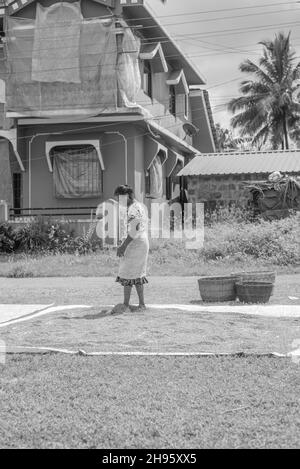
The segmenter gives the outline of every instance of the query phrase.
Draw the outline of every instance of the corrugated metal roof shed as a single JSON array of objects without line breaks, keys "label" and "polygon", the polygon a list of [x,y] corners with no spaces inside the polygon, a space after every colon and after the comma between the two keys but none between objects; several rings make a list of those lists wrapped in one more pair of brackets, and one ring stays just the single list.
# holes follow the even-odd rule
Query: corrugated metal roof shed
[{"label": "corrugated metal roof shed", "polygon": [[251,174],[260,173],[271,173],[275,171],[279,171],[283,173],[295,173],[300,172],[300,150],[293,150],[289,151],[255,152],[214,153],[202,154],[197,156],[186,166],[181,170],[178,176],[207,175]]}]

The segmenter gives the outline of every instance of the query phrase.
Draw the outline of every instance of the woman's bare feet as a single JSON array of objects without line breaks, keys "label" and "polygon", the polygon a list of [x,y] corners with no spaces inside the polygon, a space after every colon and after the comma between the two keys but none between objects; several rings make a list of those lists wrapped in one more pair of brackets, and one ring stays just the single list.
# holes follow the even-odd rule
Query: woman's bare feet
[{"label": "woman's bare feet", "polygon": [[119,304],[115,306],[114,307],[110,312],[111,315],[115,315],[122,314],[130,312],[130,308],[129,305],[125,304]]},{"label": "woman's bare feet", "polygon": [[146,311],[147,308],[146,308],[145,304],[140,304],[142,305],[135,306],[131,306],[130,308],[131,312],[141,312]]}]

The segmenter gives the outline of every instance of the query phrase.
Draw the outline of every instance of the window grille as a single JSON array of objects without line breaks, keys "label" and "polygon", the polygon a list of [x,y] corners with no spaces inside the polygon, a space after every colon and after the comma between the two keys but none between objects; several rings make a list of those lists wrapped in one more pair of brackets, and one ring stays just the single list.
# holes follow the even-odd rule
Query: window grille
[{"label": "window grille", "polygon": [[56,146],[51,150],[50,155],[53,159],[53,171],[54,193],[56,198],[90,198],[100,196],[103,190],[102,172],[97,152],[95,148],[91,145],[76,145],[74,146]]}]

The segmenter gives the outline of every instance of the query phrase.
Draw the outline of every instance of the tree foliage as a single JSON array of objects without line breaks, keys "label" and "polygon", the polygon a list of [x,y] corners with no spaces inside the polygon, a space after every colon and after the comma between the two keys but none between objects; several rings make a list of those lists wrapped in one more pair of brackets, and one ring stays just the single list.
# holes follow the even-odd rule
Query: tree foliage
[{"label": "tree foliage", "polygon": [[300,120],[300,107],[298,101],[300,90],[300,62],[296,61],[295,53],[291,47],[290,34],[278,33],[273,41],[268,40],[260,42],[263,47],[262,55],[259,59],[257,64],[248,59],[242,62],[240,66],[240,72],[254,76],[241,82],[240,87],[240,96],[231,100],[227,106],[234,115],[231,121],[232,128],[240,128],[241,135],[251,135],[253,143],[262,144],[270,143],[273,149],[284,148],[289,149],[289,137],[296,137],[295,131]]}]

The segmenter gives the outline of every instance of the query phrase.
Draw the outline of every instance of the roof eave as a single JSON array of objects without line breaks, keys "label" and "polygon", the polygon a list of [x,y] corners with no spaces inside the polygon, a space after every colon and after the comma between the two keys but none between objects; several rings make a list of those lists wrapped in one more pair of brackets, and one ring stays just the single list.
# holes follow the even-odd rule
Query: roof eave
[{"label": "roof eave", "polygon": [[[151,28],[159,30],[159,35],[155,35],[157,42],[161,42],[164,52],[167,47],[173,49],[172,54],[170,55],[165,54],[167,60],[171,62],[175,60],[174,57],[179,58],[180,64],[180,68],[184,68],[185,74],[189,85],[206,85],[206,78],[201,73],[193,62],[188,58],[165,28],[155,17],[155,13],[150,6],[148,1],[144,0],[143,4],[128,4],[123,6],[123,10],[128,14],[133,13],[138,10],[143,10],[143,14],[139,17],[135,17],[136,25],[143,25],[149,28],[149,21],[151,21]],[[164,42],[160,39],[165,39],[165,42]]]},{"label": "roof eave", "polygon": [[190,155],[195,155],[193,156],[199,155],[199,150],[198,150],[191,145],[190,145],[185,141],[160,125],[153,119],[153,120],[148,118],[147,123],[154,131],[154,132],[158,132],[163,138],[165,138],[171,142],[173,147],[178,149],[178,151],[181,151]]}]

